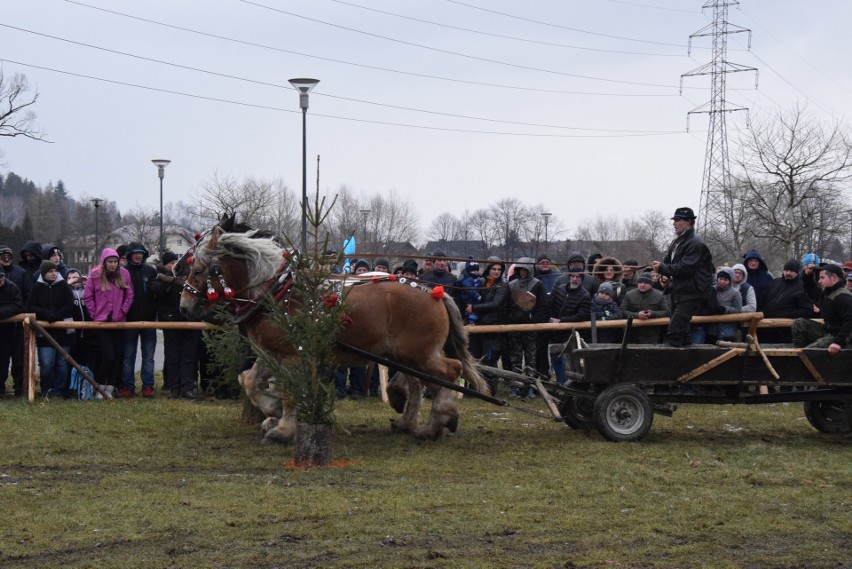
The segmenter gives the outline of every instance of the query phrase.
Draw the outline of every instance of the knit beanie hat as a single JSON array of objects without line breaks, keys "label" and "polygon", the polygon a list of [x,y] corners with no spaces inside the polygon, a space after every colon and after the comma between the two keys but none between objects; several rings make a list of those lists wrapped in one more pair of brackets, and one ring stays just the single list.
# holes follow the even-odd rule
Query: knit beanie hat
[{"label": "knit beanie hat", "polygon": [[369,271],[371,269],[369,264],[367,260],[363,259],[358,259],[354,265],[353,268],[353,272],[356,272],[359,267],[363,267]]},{"label": "knit beanie hat", "polygon": [[48,260],[46,260],[41,263],[39,270],[42,277],[44,279],[46,274],[51,270],[59,270],[56,264]]},{"label": "knit beanie hat", "polygon": [[164,266],[170,263],[179,259],[179,257],[176,253],[169,251],[165,251],[162,256],[162,263]]},{"label": "knit beanie hat", "polygon": [[384,257],[380,257],[375,259],[374,264],[374,270],[377,270],[376,267],[381,266],[385,267],[385,271],[387,271],[390,267],[390,262],[388,258]]},{"label": "knit beanie hat", "polygon": [[536,259],[536,263],[538,263],[544,260],[553,261],[548,253],[544,252],[539,254]]},{"label": "knit beanie hat", "polygon": [[615,295],[613,285],[609,282],[602,282],[598,288],[597,293],[607,293],[612,299]]},{"label": "knit beanie hat", "polygon": [[646,272],[641,273],[638,277],[637,281],[638,283],[642,283],[653,284],[653,280],[651,276],[651,273],[646,271]]},{"label": "knit beanie hat", "polygon": [[784,264],[783,269],[785,271],[791,271],[799,273],[801,269],[800,263],[795,259],[790,259]]},{"label": "knit beanie hat", "polygon": [[408,272],[416,274],[418,269],[418,265],[416,261],[412,259],[408,259],[403,263],[402,268],[404,273]]}]

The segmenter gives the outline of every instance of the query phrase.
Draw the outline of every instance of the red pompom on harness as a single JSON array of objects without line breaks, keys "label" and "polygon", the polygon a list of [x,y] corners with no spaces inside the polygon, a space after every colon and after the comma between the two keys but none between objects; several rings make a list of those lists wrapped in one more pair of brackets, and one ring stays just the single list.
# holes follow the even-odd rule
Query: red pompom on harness
[{"label": "red pompom on harness", "polygon": [[207,284],[206,297],[209,302],[215,302],[219,297],[218,292],[214,289],[210,278],[207,278]]},{"label": "red pompom on harness", "polygon": [[323,298],[323,303],[326,308],[332,308],[336,307],[339,303],[339,298],[337,294],[329,294]]},{"label": "red pompom on harness", "polygon": [[444,286],[435,286],[431,291],[431,295],[434,300],[438,301],[442,300],[445,294]]}]

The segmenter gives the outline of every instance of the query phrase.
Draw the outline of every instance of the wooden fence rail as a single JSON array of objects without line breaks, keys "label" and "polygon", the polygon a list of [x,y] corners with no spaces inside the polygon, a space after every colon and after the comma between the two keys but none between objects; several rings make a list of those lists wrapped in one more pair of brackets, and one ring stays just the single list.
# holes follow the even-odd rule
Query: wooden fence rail
[{"label": "wooden fence rail", "polygon": [[[197,330],[214,329],[218,326],[202,322],[154,322],[150,321],[109,323],[102,322],[59,321],[51,323],[36,320],[36,314],[24,313],[0,321],[0,323],[19,323],[23,324],[24,340],[24,380],[27,387],[28,398],[32,403],[35,399],[36,357],[36,340],[37,334],[31,322],[37,321],[43,328],[88,329],[162,329]],[[771,328],[790,327],[794,319],[764,318],[762,312],[693,317],[691,322],[695,324],[736,322],[747,328],[747,332],[756,338],[758,328]],[[591,329],[591,321],[573,323],[555,323],[500,325],[473,325],[465,327],[470,334],[524,332],[537,332]],[[634,319],[632,327],[653,326],[667,326],[670,318],[657,318],[644,320]],[[624,328],[627,320],[596,321],[596,328]]]}]

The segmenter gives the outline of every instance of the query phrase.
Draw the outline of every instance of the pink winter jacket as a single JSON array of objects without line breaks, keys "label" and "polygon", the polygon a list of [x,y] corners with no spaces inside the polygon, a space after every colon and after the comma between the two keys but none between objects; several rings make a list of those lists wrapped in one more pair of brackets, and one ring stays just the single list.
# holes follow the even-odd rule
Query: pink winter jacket
[{"label": "pink winter jacket", "polygon": [[133,289],[130,274],[125,268],[119,266],[119,271],[123,280],[127,286],[125,290],[113,284],[105,291],[101,289],[101,272],[104,268],[105,260],[109,257],[118,257],[118,253],[114,249],[105,248],[102,253],[100,266],[94,268],[89,274],[85,285],[83,301],[93,321],[102,322],[110,321],[115,322],[124,322],[133,300]]}]

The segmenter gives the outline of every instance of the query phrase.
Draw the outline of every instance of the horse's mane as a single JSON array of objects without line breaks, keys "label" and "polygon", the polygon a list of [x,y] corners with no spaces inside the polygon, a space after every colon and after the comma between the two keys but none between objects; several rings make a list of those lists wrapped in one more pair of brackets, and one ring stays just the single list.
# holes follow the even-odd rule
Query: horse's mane
[{"label": "horse's mane", "polygon": [[218,236],[217,245],[214,249],[209,248],[209,238],[196,249],[196,258],[205,264],[210,264],[212,259],[225,255],[245,260],[249,279],[247,287],[252,292],[276,273],[283,260],[283,249],[277,245],[273,238],[260,236],[268,234],[259,230],[252,230],[246,233],[223,233]]}]

